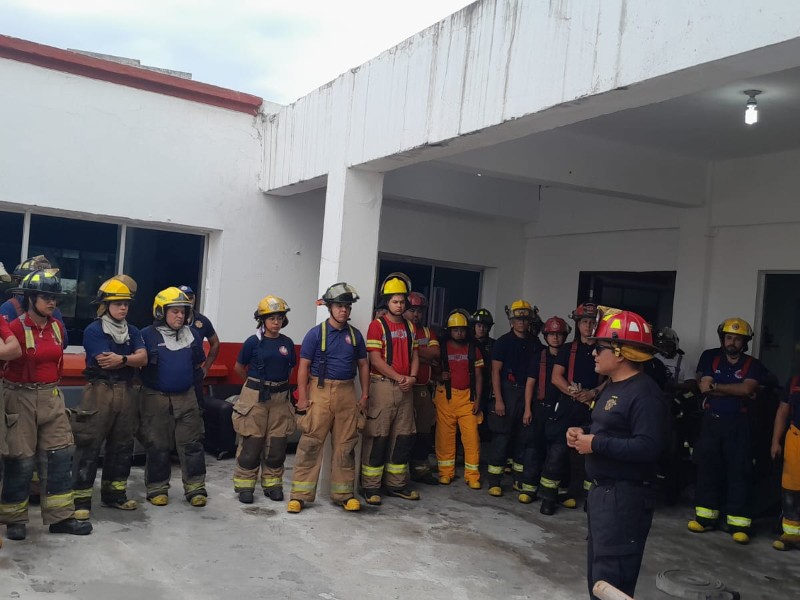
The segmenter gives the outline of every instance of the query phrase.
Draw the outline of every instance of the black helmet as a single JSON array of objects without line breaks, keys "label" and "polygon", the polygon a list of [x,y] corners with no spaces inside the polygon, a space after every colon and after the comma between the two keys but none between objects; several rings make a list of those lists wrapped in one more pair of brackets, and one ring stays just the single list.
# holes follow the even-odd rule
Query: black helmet
[{"label": "black helmet", "polygon": [[13,274],[14,279],[18,282],[21,282],[24,277],[38,270],[50,270],[55,274],[59,270],[53,269],[49,260],[43,255],[38,255],[27,259],[15,267]]},{"label": "black helmet", "polygon": [[58,296],[63,296],[62,288],[60,278],[50,270],[36,270],[24,276],[19,287],[13,291],[26,296],[34,296],[40,294],[48,294]]},{"label": "black helmet", "polygon": [[484,308],[480,308],[474,313],[471,318],[473,323],[481,323],[486,325],[490,330],[494,323],[493,317],[491,313],[488,309]]},{"label": "black helmet", "polygon": [[669,359],[673,358],[679,354],[683,354],[683,351],[679,347],[679,339],[677,333],[671,327],[664,327],[655,334],[654,344],[662,355]]},{"label": "black helmet", "polygon": [[335,284],[334,284],[327,289],[318,303],[328,305],[334,303],[351,304],[358,301],[359,296],[355,288],[344,282],[340,282]]}]

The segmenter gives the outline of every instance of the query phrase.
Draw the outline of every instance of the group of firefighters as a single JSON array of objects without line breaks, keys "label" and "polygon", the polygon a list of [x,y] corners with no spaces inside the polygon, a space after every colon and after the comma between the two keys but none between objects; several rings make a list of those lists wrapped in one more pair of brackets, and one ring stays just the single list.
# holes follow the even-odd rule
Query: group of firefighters
[{"label": "group of firefighters", "polygon": [[[330,496],[344,511],[361,511],[361,500],[376,507],[386,496],[415,501],[421,497],[411,482],[449,486],[456,478],[457,432],[463,447],[463,479],[471,489],[481,489],[479,425],[485,420],[489,435],[487,493],[501,497],[507,471],[522,504],[540,499],[542,515],[577,506],[580,484],[586,492],[589,527],[589,587],[603,578],[632,596],[653,514],[656,468],[666,442],[667,410],[658,374],[665,371],[655,344],[666,339],[677,349],[677,336],[668,328],[655,337],[648,323],[636,313],[582,303],[571,313],[576,335],[567,343],[572,326],[557,315],[542,322],[534,305],[520,299],[505,308],[511,330],[495,340],[488,336],[495,320],[487,309],[450,311],[441,338],[422,323],[428,304],[404,273],[392,273],[381,284],[376,315],[365,336],[348,321],[359,293],[347,283],[332,284],[317,303],[328,307],[328,319],[307,331],[296,364],[295,343],[280,331],[288,324],[286,300],[270,294],[257,303],[256,332],[243,343],[234,370],[246,381],[233,408],[233,426],[239,438],[233,478],[239,501],[252,504],[258,477],[266,497],[282,502],[286,446],[296,427],[301,429],[287,510],[298,514],[315,500],[325,441],[332,437]],[[35,471],[45,488],[40,491],[42,516],[52,533],[89,534],[93,486],[101,447],[105,446],[100,494],[103,505],[129,511],[138,507],[126,494],[135,437],[146,448],[146,500],[157,507],[168,504],[171,448],[178,450],[185,499],[196,508],[207,504],[202,420],[195,388],[206,360],[202,335],[194,327],[193,294],[189,288],[169,287],[155,295],[152,325],[139,330],[125,319],[137,285],[129,275],[116,275],[99,286],[96,319],[84,331],[87,385],[78,408],[67,411],[59,386],[66,332],[55,305],[63,290],[56,270],[39,257],[18,267],[13,297],[0,310],[0,360],[4,361],[0,442],[4,470],[0,500],[0,516],[9,539],[24,539]],[[749,542],[752,461],[747,402],[767,373],[758,360],[745,353],[753,331],[746,321],[733,317],[719,325],[720,347],[704,351],[697,368],[704,415],[693,455],[698,467],[695,517],[687,527],[697,534],[717,528],[721,509],[734,542]],[[772,545],[781,551],[800,544],[800,377],[794,377],[775,419],[771,453],[785,455],[783,482],[783,536]],[[355,450],[361,434],[360,473],[356,473]],[[436,474],[427,458],[435,447]],[[297,365],[297,388],[288,382]]]}]

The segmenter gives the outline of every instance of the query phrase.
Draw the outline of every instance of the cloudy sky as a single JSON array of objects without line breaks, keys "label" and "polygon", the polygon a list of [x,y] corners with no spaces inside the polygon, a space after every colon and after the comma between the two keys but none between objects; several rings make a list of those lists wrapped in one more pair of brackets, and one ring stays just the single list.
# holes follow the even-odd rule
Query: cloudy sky
[{"label": "cloudy sky", "polygon": [[361,64],[413,34],[469,4],[469,0],[68,0],[0,0],[0,33],[62,48],[78,49],[139,59],[143,64],[190,72],[196,80],[262,96],[266,100],[287,104],[331,80],[344,71]]}]

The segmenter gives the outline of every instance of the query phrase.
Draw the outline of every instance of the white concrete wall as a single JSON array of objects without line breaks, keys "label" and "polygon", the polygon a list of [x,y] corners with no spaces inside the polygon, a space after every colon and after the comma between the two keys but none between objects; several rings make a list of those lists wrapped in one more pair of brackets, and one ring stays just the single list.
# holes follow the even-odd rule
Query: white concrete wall
[{"label": "white concrete wall", "polygon": [[95,218],[211,234],[203,308],[216,325],[223,341],[241,341],[253,328],[252,314],[259,299],[268,292],[284,296],[293,307],[288,334],[300,337],[314,317],[322,222],[322,203],[319,197],[286,199],[265,197],[258,188],[262,148],[257,117],[7,60],[0,60],[0,203],[78,217]]}]

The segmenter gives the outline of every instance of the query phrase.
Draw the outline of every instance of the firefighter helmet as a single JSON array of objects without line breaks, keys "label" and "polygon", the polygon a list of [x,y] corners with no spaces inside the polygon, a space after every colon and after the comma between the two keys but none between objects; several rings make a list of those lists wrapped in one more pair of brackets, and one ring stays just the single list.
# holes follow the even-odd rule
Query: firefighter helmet
[{"label": "firefighter helmet", "polygon": [[185,293],[176,287],[169,287],[159,292],[155,297],[153,307],[153,316],[156,321],[164,321],[168,309],[174,307],[182,307],[186,308],[187,317],[186,322],[190,322],[190,312],[192,308],[192,303]]},{"label": "firefighter helmet", "polygon": [[321,299],[318,302],[319,305],[329,305],[333,303],[350,304],[357,302],[359,298],[359,296],[355,288],[344,282],[339,282],[327,288]]},{"label": "firefighter helmet", "polygon": [[405,274],[401,272],[393,272],[385,278],[381,286],[381,295],[388,296],[399,294],[407,295],[412,292],[412,288],[410,278]]},{"label": "firefighter helmet", "polygon": [[584,318],[589,318],[594,320],[598,320],[598,308],[597,304],[590,302],[585,302],[581,304],[571,313],[570,318],[576,322]]},{"label": "firefighter helmet", "polygon": [[12,276],[17,282],[21,282],[26,275],[38,270],[51,270],[52,274],[57,274],[59,269],[53,269],[51,262],[43,255],[38,255],[27,259],[15,267]]},{"label": "firefighter helmet", "polygon": [[677,333],[671,327],[664,327],[655,333],[654,344],[662,355],[669,359],[673,358],[679,354],[683,354],[683,351],[679,347],[679,339]]},{"label": "firefighter helmet", "polygon": [[409,307],[419,307],[424,308],[428,306],[428,301],[424,294],[417,292],[411,292],[408,296]]},{"label": "firefighter helmet", "polygon": [[[107,302],[128,300],[127,301],[135,300],[136,283],[128,276],[116,275],[100,284],[96,298],[91,302],[97,304]],[[120,278],[125,277],[127,282]]]},{"label": "firefighter helmet", "polygon": [[49,269],[44,270],[35,270],[30,272],[23,277],[18,288],[17,287],[14,291],[25,296],[35,296],[39,294],[47,294],[57,296],[61,296],[65,295],[62,291],[61,281],[58,275]]},{"label": "firefighter helmet", "polygon": [[469,313],[463,309],[458,308],[453,310],[449,313],[446,326],[448,329],[458,327],[468,327],[470,319]]},{"label": "firefighter helmet", "polygon": [[286,314],[291,310],[285,300],[279,297],[272,295],[267,295],[259,301],[256,311],[254,313],[254,317],[257,321],[261,321],[270,315],[277,314],[283,314],[282,328],[287,326],[289,321]]},{"label": "firefighter helmet", "polygon": [[481,323],[486,325],[490,330],[494,323],[492,313],[488,309],[484,308],[480,308],[472,315],[472,319],[473,323]]},{"label": "firefighter helmet", "polygon": [[572,328],[566,321],[557,316],[550,317],[545,323],[542,332],[545,335],[555,333],[561,333],[566,336],[571,332]]},{"label": "firefighter helmet", "polygon": [[594,336],[590,339],[597,341],[608,341],[616,346],[615,353],[635,362],[644,362],[652,358],[657,349],[653,344],[653,339],[651,327],[647,321],[639,315],[630,311],[621,311],[616,313],[604,315],[600,321]]},{"label": "firefighter helmet", "polygon": [[511,306],[506,306],[505,311],[508,319],[519,318],[531,320],[533,316],[534,308],[530,303],[524,300],[520,299],[512,302]]},{"label": "firefighter helmet", "polygon": [[745,338],[745,342],[749,342],[753,336],[753,331],[751,325],[743,319],[739,318],[730,318],[723,321],[718,327],[717,332],[721,340],[723,339],[725,334],[739,335]]}]

